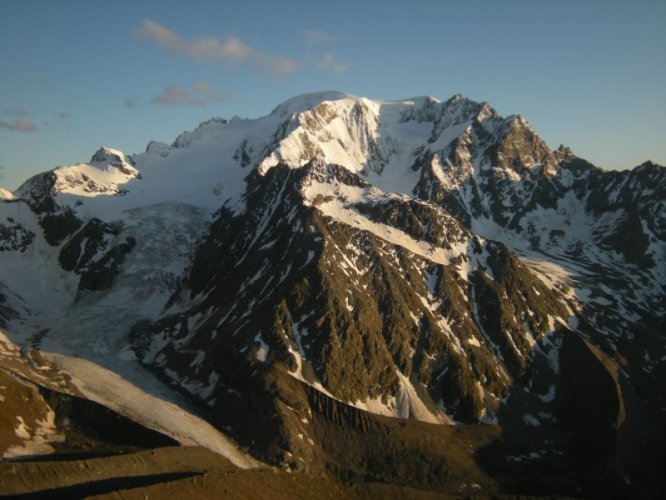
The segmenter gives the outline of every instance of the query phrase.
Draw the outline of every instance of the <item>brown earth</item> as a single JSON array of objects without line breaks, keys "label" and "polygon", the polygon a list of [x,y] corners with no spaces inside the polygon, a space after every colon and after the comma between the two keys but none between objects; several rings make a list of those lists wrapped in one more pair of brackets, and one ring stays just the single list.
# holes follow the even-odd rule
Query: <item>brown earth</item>
[{"label": "brown earth", "polygon": [[299,473],[291,473],[269,469],[241,470],[220,456],[201,447],[166,447],[110,457],[75,460],[60,460],[0,462],[0,494],[4,497],[27,498],[83,498],[144,499],[149,498],[172,499],[190,498],[205,499],[227,498],[231,499],[266,498],[276,499],[313,498],[373,498],[385,500],[402,499],[509,498],[502,495],[476,494],[472,491],[459,494],[447,494],[379,483],[349,484]]}]

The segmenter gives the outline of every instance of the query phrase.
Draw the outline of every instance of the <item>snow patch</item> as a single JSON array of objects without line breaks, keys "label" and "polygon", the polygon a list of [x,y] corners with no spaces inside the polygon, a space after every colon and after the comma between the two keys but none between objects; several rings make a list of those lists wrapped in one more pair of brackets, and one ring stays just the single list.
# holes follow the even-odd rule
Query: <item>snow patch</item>
[{"label": "snow patch", "polygon": [[196,445],[205,447],[227,458],[238,467],[245,468],[257,467],[261,464],[238,449],[239,448],[210,424],[194,414],[187,411],[186,406],[178,405],[150,394],[141,389],[119,375],[87,360],[51,353],[45,353],[48,360],[70,375],[73,383],[85,397],[106,406],[132,420],[149,428],[168,435],[183,445]]},{"label": "snow patch", "polygon": [[4,458],[12,458],[33,455],[43,455],[52,453],[54,450],[52,444],[65,441],[65,436],[58,432],[55,422],[55,414],[50,407],[46,407],[47,413],[43,420],[36,420],[34,429],[27,425],[21,416],[17,416],[18,421],[18,425],[15,429],[16,436],[25,440],[23,443],[11,447],[6,450],[2,456]]},{"label": "snow patch", "polygon": [[255,356],[257,360],[261,362],[265,362],[267,358],[269,350],[269,347],[263,340],[259,332],[254,338],[255,342],[259,343],[259,347],[256,352]]},{"label": "snow patch", "polygon": [[525,414],[522,419],[525,424],[531,427],[537,427],[541,425],[540,421],[534,416],[530,414]]}]

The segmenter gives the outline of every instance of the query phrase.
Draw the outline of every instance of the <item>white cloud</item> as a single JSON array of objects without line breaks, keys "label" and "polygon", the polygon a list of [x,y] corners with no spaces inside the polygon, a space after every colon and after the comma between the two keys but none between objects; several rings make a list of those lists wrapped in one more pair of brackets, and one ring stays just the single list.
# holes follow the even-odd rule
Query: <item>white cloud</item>
[{"label": "white cloud", "polygon": [[290,58],[274,57],[263,53],[249,46],[237,37],[230,37],[224,42],[214,37],[203,37],[192,40],[185,39],[178,34],[160,25],[154,21],[146,19],[141,26],[134,29],[134,34],[142,38],[152,40],[167,48],[170,52],[198,60],[216,62],[224,62],[236,64],[248,62],[260,69],[264,69],[275,75],[280,75],[292,73],[297,70],[299,65],[297,61]]},{"label": "white cloud", "polygon": [[320,70],[325,71],[329,71],[335,74],[342,74],[348,70],[348,65],[340,62],[330,53],[327,53],[322,56],[320,60],[315,63],[315,67]]}]

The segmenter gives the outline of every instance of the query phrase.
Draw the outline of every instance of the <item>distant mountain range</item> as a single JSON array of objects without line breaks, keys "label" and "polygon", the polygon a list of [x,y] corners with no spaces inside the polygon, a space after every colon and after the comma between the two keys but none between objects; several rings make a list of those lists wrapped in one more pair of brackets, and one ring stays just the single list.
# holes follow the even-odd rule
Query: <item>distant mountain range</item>
[{"label": "distant mountain range", "polygon": [[[457,95],[443,102],[430,97],[383,102],[329,91],[295,97],[258,120],[213,118],[169,144],[153,142],[137,156],[102,147],[89,161],[36,175],[0,202],[0,390],[0,452],[7,457],[38,453],[150,447],[165,443],[198,444],[227,457],[240,468],[267,465],[345,483],[379,483],[440,493],[658,497],[664,493],[666,423],[666,168],[647,162],[629,171],[603,171],[563,147],[552,151],[521,116],[502,117],[490,106]],[[136,438],[124,444],[98,434],[107,413],[137,425]],[[83,412],[100,417],[80,423]],[[16,399],[30,393],[30,405]]]}]

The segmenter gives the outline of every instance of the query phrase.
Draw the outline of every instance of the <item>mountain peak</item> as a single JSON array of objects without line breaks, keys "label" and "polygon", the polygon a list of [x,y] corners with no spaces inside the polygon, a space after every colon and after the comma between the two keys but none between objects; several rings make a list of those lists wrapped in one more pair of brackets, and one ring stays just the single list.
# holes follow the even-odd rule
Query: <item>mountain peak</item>
[{"label": "mountain peak", "polygon": [[321,92],[308,93],[293,97],[281,103],[271,111],[270,115],[276,115],[285,118],[291,115],[315,108],[318,105],[325,101],[334,101],[347,98],[358,99],[357,97],[338,91],[323,91]]},{"label": "mountain peak", "polygon": [[642,169],[647,169],[662,168],[664,167],[656,163],[651,160],[647,160],[637,167],[635,168]]},{"label": "mountain peak", "polygon": [[10,200],[14,198],[14,196],[12,192],[3,188],[0,188],[0,200]]},{"label": "mountain peak", "polygon": [[126,155],[121,151],[103,146],[96,151],[91,158],[89,164],[101,168],[105,168],[112,166],[121,170],[126,169],[129,167],[133,169],[133,163],[131,159],[126,157]]}]

